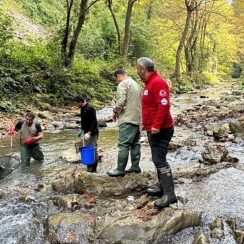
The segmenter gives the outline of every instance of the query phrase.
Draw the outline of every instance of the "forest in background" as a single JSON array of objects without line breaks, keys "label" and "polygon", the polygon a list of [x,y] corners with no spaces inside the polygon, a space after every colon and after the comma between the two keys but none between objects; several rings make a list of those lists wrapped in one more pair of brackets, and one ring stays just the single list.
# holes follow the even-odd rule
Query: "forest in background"
[{"label": "forest in background", "polygon": [[184,92],[195,86],[200,88],[204,85],[234,78],[238,78],[239,85],[243,87],[244,81],[241,71],[244,64],[244,0],[164,0],[63,0],[59,1],[45,0],[1,0],[0,5],[0,74],[0,110],[9,113],[16,112],[26,103],[30,102],[34,105],[44,109],[49,106],[65,105],[70,103],[74,94],[80,93],[86,95],[96,106],[100,106],[112,99],[115,88],[112,73],[116,68],[122,67],[126,69],[131,76],[138,80],[136,73],[135,64],[137,57],[146,56],[154,60],[160,73],[171,82],[174,92]]}]

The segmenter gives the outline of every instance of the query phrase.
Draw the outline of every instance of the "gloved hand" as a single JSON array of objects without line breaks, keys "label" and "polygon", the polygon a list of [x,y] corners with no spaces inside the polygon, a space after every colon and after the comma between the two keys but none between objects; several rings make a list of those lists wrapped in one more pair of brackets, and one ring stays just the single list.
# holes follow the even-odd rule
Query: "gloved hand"
[{"label": "gloved hand", "polygon": [[78,132],[77,137],[79,138],[84,135],[84,130],[82,129],[81,128]]},{"label": "gloved hand", "polygon": [[34,144],[32,143],[36,142],[36,138],[34,137],[30,137],[32,138],[27,138],[23,140],[24,144],[29,145]]},{"label": "gloved hand", "polygon": [[11,127],[9,131],[9,135],[12,136],[14,136],[15,128],[13,127]]},{"label": "gloved hand", "polygon": [[84,135],[84,139],[87,140],[90,138],[90,133],[89,132]]}]

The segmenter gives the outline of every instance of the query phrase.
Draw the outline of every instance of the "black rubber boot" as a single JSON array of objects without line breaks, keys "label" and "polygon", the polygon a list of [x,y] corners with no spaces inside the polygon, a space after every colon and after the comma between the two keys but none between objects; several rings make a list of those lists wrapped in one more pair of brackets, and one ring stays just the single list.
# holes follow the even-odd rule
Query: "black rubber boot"
[{"label": "black rubber boot", "polygon": [[162,197],[156,201],[155,200],[154,206],[159,209],[161,209],[169,206],[169,205],[177,202],[177,199],[174,190],[174,183],[172,175],[172,173],[169,167],[164,167],[166,168],[162,168],[158,169],[160,177],[160,185],[162,188],[164,193]]},{"label": "black rubber boot", "polygon": [[97,173],[97,161],[94,161],[96,162],[92,165],[88,165],[87,168],[87,172],[93,173]]},{"label": "black rubber boot", "polygon": [[159,184],[155,185],[157,186],[149,187],[146,191],[147,195],[152,196],[156,196],[160,197],[163,196],[163,190],[161,186],[160,185],[160,174],[158,170],[157,173]]}]

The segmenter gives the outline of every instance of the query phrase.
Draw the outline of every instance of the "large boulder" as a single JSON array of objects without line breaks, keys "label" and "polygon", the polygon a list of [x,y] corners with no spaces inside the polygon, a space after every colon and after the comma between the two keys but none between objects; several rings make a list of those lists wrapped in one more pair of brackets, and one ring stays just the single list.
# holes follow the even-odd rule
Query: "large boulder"
[{"label": "large boulder", "polygon": [[61,213],[50,215],[48,219],[48,230],[49,235],[48,236],[51,243],[88,243],[86,244],[91,243],[92,239],[94,238],[94,234],[93,227],[95,223],[95,218],[89,215],[85,214],[81,212],[76,212],[75,214],[73,213]]},{"label": "large boulder", "polygon": [[[103,221],[101,229],[100,234],[97,238],[111,242],[126,243],[130,241],[132,243],[151,243],[155,240],[159,240],[166,236],[176,234],[182,230],[190,227],[199,226],[201,222],[200,216],[196,212],[192,212],[180,209],[170,208],[166,208],[162,211],[154,212],[155,210],[151,208],[146,208],[139,210],[135,210],[126,216],[121,217],[111,223],[111,222],[106,223],[106,217]],[[143,218],[142,216],[147,214],[148,211],[153,213],[152,218]]]}]

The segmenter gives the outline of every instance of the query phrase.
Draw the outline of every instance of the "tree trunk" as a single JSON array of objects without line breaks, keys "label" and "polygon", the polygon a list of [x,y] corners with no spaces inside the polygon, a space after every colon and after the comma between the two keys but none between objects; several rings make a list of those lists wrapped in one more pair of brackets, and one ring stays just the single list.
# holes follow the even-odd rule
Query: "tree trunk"
[{"label": "tree trunk", "polygon": [[75,51],[76,46],[79,35],[80,32],[83,25],[85,21],[85,16],[87,8],[88,2],[88,0],[81,0],[80,5],[79,17],[78,22],[76,27],[72,38],[70,44],[69,48],[69,52],[66,58],[65,62],[65,66],[68,67],[70,66],[72,62],[74,57]]},{"label": "tree trunk", "polygon": [[194,54],[195,56],[194,50],[194,46],[196,41],[198,22],[198,9],[196,9],[196,10],[192,15],[191,33],[187,39],[185,46],[185,51],[186,68],[186,72],[191,78],[193,71],[193,60],[195,59]]},{"label": "tree trunk", "polygon": [[121,56],[121,36],[120,32],[119,25],[114,12],[112,6],[112,0],[108,0],[107,3],[107,5],[109,9],[113,19],[115,26],[117,34],[118,50],[118,51]]},{"label": "tree trunk", "polygon": [[187,14],[184,28],[179,44],[178,49],[177,47],[176,58],[175,73],[174,73],[176,81],[178,82],[180,81],[180,77],[181,59],[181,53],[185,43],[187,36],[188,30],[189,28],[192,15],[193,12],[198,9],[205,0],[185,0],[185,5],[187,10]]},{"label": "tree trunk", "polygon": [[180,80],[180,69],[181,55],[182,49],[183,49],[187,34],[189,27],[190,22],[192,13],[191,9],[187,8],[187,16],[186,18],[184,30],[181,37],[178,48],[177,47],[176,57],[175,74],[175,78],[178,83]]},{"label": "tree trunk", "polygon": [[122,52],[122,56],[125,57],[128,55],[129,46],[130,40],[130,28],[132,12],[133,6],[136,1],[137,0],[128,0],[128,3],[126,16],[125,27],[124,40]]},{"label": "tree trunk", "polygon": [[73,4],[73,0],[70,0],[70,3],[69,0],[66,0],[67,5],[67,9],[66,24],[64,32],[63,40],[61,42],[61,58],[64,64],[65,62],[65,60],[67,56],[67,48],[68,40],[70,29],[70,21],[71,11]]}]

